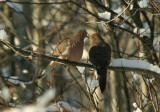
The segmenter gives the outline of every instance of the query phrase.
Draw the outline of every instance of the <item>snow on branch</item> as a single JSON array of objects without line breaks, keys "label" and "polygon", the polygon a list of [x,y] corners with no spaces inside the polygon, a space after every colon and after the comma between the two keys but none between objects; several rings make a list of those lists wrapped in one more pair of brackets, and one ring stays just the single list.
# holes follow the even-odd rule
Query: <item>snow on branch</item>
[{"label": "snow on branch", "polygon": [[55,89],[50,88],[48,91],[47,91],[40,97],[39,98],[37,102],[37,105],[41,107],[45,107],[49,101],[51,101],[55,96]]},{"label": "snow on branch", "polygon": [[[63,112],[88,112],[83,108],[77,108],[71,105],[67,102],[63,101],[58,101],[57,103],[49,103],[54,97],[55,97],[55,89],[51,89],[53,88],[49,89],[41,96],[40,96],[35,104],[28,105],[18,106],[14,108],[9,108],[1,112],[50,112],[48,111],[55,112],[60,112],[58,111]],[[48,106],[48,102],[49,104]]]},{"label": "snow on branch", "polygon": [[15,3],[6,2],[7,5],[12,8],[18,12],[22,12],[23,10],[23,6],[21,4]]},{"label": "snow on branch", "polygon": [[91,78],[87,78],[87,82],[90,90],[92,93],[93,91],[97,86],[98,88],[99,82],[98,80],[92,80]]},{"label": "snow on branch", "polygon": [[80,109],[78,109],[72,106],[67,102],[61,101],[58,102],[58,107],[60,111],[61,112],[82,112],[82,110]]},{"label": "snow on branch", "polygon": [[[160,68],[157,66],[149,63],[149,62],[141,60],[133,60],[127,59],[121,58],[123,59],[112,59],[112,63],[111,66],[108,67],[109,70],[118,71],[135,71],[139,72],[148,73],[155,75],[158,77],[159,77],[160,73]],[[57,57],[45,55],[45,54],[39,54],[35,52],[26,50],[23,50],[12,45],[8,42],[4,41],[0,39],[0,43],[5,45],[11,49],[16,53],[23,57],[30,59],[35,58],[40,56],[38,55],[41,55],[41,58],[50,60],[59,62],[74,66],[78,66],[91,68],[95,68],[94,66],[88,63],[78,62],[73,62],[66,60],[57,58]]]},{"label": "snow on branch", "polygon": [[6,30],[0,30],[0,39],[5,41],[8,40],[8,36],[6,32],[4,31]]},{"label": "snow on branch", "polygon": [[138,5],[142,8],[146,8],[148,5],[149,1],[147,0],[142,0],[138,2]]},{"label": "snow on branch", "polygon": [[55,97],[55,89],[51,88],[49,89],[42,95],[38,98],[37,102],[29,105],[18,106],[13,108],[8,108],[2,111],[3,112],[60,112],[58,111],[63,112],[87,112],[86,109],[82,108],[77,108],[71,105],[67,102],[63,101],[59,101],[56,103],[57,102],[53,103],[50,103],[52,99],[53,100]]},{"label": "snow on branch", "polygon": [[133,69],[134,72],[134,69],[138,69],[135,71],[141,71],[141,72],[145,71],[145,72],[149,71],[155,73],[156,74],[160,74],[160,68],[156,65],[150,64],[149,62],[141,60],[135,60],[120,58],[122,59],[112,59],[112,65],[111,66],[113,67],[124,68],[125,71],[127,67],[128,68]]},{"label": "snow on branch", "polygon": [[139,28],[134,28],[134,33],[137,33],[139,29],[140,37],[144,37],[145,36],[150,37],[150,33],[151,33],[150,29],[146,29],[142,28],[138,29]]},{"label": "snow on branch", "polygon": [[60,101],[56,103],[52,103],[47,106],[43,107],[45,106],[40,106],[36,104],[26,105],[20,107],[12,108],[4,109],[6,110],[0,112],[91,112],[89,111],[84,108],[77,108],[71,105],[67,102],[63,101]]},{"label": "snow on branch", "polygon": [[98,13],[98,14],[100,17],[105,19],[110,20],[111,17],[111,13],[107,11],[106,11],[102,13]]}]

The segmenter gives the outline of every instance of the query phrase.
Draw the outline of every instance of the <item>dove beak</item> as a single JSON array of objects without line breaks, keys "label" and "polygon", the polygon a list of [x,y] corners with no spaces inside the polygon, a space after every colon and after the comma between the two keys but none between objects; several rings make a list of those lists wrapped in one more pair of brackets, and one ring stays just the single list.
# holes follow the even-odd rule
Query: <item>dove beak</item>
[{"label": "dove beak", "polygon": [[89,38],[89,34],[87,33],[86,37]]}]

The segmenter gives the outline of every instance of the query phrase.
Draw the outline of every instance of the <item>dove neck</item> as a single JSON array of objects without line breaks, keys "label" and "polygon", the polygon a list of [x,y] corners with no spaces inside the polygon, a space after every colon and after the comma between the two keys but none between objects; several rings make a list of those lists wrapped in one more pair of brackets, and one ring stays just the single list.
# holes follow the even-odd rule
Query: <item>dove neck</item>
[{"label": "dove neck", "polygon": [[90,45],[92,45],[92,47],[95,46],[99,46],[99,45],[103,46],[103,42],[99,39],[92,41],[90,41]]},{"label": "dove neck", "polygon": [[83,43],[84,39],[83,37],[79,36],[77,37],[75,37],[71,39],[71,43],[74,43],[72,44],[77,43]]}]

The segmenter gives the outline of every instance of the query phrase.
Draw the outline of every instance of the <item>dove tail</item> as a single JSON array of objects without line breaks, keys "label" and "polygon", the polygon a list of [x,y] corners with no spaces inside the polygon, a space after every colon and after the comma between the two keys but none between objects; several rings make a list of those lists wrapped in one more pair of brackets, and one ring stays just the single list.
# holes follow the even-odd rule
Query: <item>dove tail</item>
[{"label": "dove tail", "polygon": [[58,65],[53,61],[51,61],[47,67],[43,70],[41,74],[38,78],[42,78],[50,74],[53,69],[54,68]]},{"label": "dove tail", "polygon": [[99,76],[99,84],[101,92],[103,93],[106,87],[106,79],[107,75],[106,77],[107,73],[107,68],[103,67],[104,68],[97,68],[97,73]]}]

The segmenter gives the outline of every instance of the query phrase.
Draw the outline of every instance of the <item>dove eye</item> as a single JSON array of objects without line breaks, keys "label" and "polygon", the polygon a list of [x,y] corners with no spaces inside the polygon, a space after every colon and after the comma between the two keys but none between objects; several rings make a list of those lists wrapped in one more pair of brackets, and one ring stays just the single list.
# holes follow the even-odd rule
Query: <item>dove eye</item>
[{"label": "dove eye", "polygon": [[90,39],[94,39],[94,36],[90,36]]},{"label": "dove eye", "polygon": [[83,34],[84,36],[88,34],[86,32],[82,32],[82,36]]},{"label": "dove eye", "polygon": [[92,38],[96,38],[95,34],[93,37],[92,35]]}]

